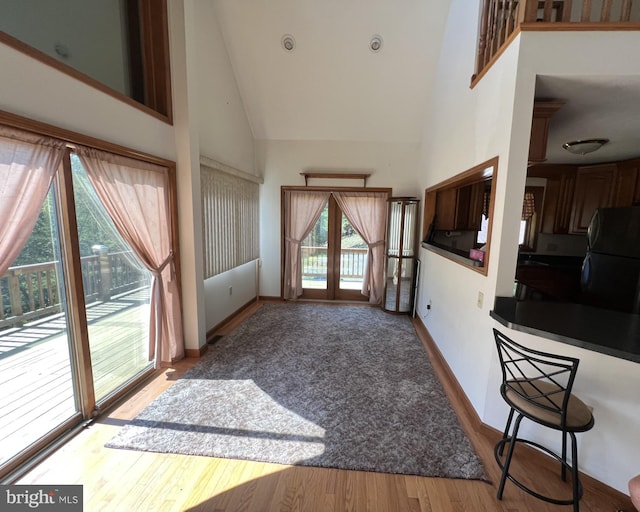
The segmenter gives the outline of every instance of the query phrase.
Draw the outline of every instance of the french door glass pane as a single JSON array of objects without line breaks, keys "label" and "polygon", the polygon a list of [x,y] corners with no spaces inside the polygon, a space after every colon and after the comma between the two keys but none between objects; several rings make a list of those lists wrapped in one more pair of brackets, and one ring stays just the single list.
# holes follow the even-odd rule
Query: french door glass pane
[{"label": "french door glass pane", "polygon": [[301,248],[302,272],[302,280],[303,288],[312,289],[327,289],[327,260],[328,238],[328,213],[329,211],[327,203],[314,227],[306,238],[302,241]]},{"label": "french door glass pane", "polygon": [[73,182],[87,320],[96,402],[103,400],[133,379],[152,365],[148,358],[151,274],[142,265],[129,246],[117,231],[111,219],[99,200],[77,156],[72,154]]},{"label": "french door glass pane", "polygon": [[45,201],[36,224],[26,245],[6,273],[0,277],[0,466],[1,466],[80,412],[75,398],[74,375],[71,363],[67,308],[61,262],[56,206],[52,187]]},{"label": "french door glass pane", "polygon": [[342,213],[341,232],[340,273],[340,280],[339,285],[340,289],[361,290],[364,276],[364,271],[368,254],[368,248],[366,243],[353,227],[345,215]]}]

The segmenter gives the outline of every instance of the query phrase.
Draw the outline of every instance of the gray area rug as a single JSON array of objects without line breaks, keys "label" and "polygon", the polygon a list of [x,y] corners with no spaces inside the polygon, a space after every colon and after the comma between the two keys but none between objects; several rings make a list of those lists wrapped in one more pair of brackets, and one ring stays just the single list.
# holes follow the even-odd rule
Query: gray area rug
[{"label": "gray area rug", "polygon": [[120,431],[106,446],[158,452],[210,456],[286,464],[325,467],[450,478],[485,479],[483,466],[463,431],[408,317],[389,314],[372,307],[305,304],[265,304],[252,316],[227,336],[220,339],[197,364]]}]

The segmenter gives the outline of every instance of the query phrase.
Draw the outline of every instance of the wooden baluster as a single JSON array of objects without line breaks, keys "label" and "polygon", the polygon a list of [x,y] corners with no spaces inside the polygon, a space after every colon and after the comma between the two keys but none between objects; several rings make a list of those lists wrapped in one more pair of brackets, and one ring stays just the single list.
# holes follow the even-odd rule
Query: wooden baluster
[{"label": "wooden baluster", "polygon": [[476,69],[476,75],[482,71],[486,63],[485,56],[487,41],[487,30],[489,10],[490,0],[484,0],[481,17],[479,33]]},{"label": "wooden baluster", "polygon": [[14,271],[10,271],[8,275],[9,281],[9,290],[11,309],[11,316],[18,316],[23,314],[22,302],[19,284],[19,274]]},{"label": "wooden baluster", "polygon": [[485,54],[485,63],[488,63],[491,59],[494,53],[494,44],[496,28],[496,15],[498,4],[498,0],[492,0],[490,5],[490,9],[489,13],[487,31],[487,44]]},{"label": "wooden baluster", "polygon": [[583,0],[583,4],[581,18],[581,22],[590,22],[591,18],[592,5],[592,1],[590,0]]},{"label": "wooden baluster", "polygon": [[600,21],[605,22],[611,21],[612,0],[603,0],[602,6],[601,10]]},{"label": "wooden baluster", "polygon": [[497,29],[496,25],[498,14],[499,4],[499,0],[492,0],[492,2],[489,20],[488,44],[488,48],[487,61],[491,59],[494,54],[496,50],[496,37]]},{"label": "wooden baluster", "polygon": [[33,285],[33,272],[27,272],[25,276],[26,278],[26,285],[29,303],[29,312],[34,311],[35,309],[35,305]]},{"label": "wooden baluster", "polygon": [[51,269],[47,271],[47,285],[49,293],[49,304],[52,306],[58,304],[58,297],[57,288],[54,277],[54,273]]},{"label": "wooden baluster", "polygon": [[543,21],[546,22],[550,22],[552,21],[551,17],[553,9],[553,0],[544,0],[543,17]]},{"label": "wooden baluster", "polygon": [[510,36],[514,30],[515,26],[515,10],[517,7],[517,0],[510,0],[509,2],[507,20],[506,33],[506,37]]},{"label": "wooden baluster", "polygon": [[632,0],[623,0],[622,3],[621,10],[620,21],[630,21],[631,18]]},{"label": "wooden baluster", "polygon": [[522,0],[518,8],[519,10],[519,23],[528,23],[537,21],[538,0]]},{"label": "wooden baluster", "polygon": [[496,30],[496,42],[495,53],[501,46],[504,41],[505,15],[505,7],[503,1],[499,0],[497,3],[498,7],[496,22],[497,29]]},{"label": "wooden baluster", "polygon": [[562,8],[562,12],[561,21],[564,22],[570,22],[571,20],[572,2],[572,0],[565,0],[562,5],[561,10]]},{"label": "wooden baluster", "polygon": [[45,302],[43,290],[42,279],[42,275],[41,271],[38,271],[35,275],[39,302],[38,307],[37,309],[41,309],[45,307]]}]

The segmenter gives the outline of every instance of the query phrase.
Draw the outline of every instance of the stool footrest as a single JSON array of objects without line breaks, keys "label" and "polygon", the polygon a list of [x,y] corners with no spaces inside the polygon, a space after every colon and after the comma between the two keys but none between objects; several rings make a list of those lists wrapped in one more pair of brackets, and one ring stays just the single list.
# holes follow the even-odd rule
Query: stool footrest
[{"label": "stool footrest", "polygon": [[[543,501],[554,504],[561,505],[571,505],[580,500],[583,493],[581,482],[578,479],[578,487],[579,491],[578,496],[574,499],[559,499],[543,495],[531,489],[508,473],[507,478],[523,491]],[[572,466],[550,449],[535,442],[521,438],[516,438],[514,441],[535,447],[546,453],[556,460],[568,469],[571,474]],[[500,455],[505,445],[512,442],[512,438],[508,437],[499,441],[494,448],[494,455],[497,463],[501,470],[505,470]]]}]

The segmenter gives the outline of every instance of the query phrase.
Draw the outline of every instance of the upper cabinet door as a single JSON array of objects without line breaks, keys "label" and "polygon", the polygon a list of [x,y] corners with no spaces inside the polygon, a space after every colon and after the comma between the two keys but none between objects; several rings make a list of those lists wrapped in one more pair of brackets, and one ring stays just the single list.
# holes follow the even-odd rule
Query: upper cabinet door
[{"label": "upper cabinet door", "polygon": [[637,178],[638,174],[638,164],[633,165],[619,165],[617,168],[617,173],[613,201],[613,207],[628,207],[634,205],[638,200],[636,197],[640,189]]},{"label": "upper cabinet door", "polygon": [[569,232],[573,234],[586,234],[588,227],[597,208],[612,206],[614,187],[616,176],[616,164],[605,164],[607,165],[592,166],[585,168],[579,168],[577,172],[574,197],[571,215],[570,230]]},{"label": "upper cabinet door", "polygon": [[558,101],[535,101],[534,105],[531,132],[530,136],[529,161],[530,164],[540,163],[546,161],[546,154],[549,125],[551,117],[562,107],[563,103]]}]

